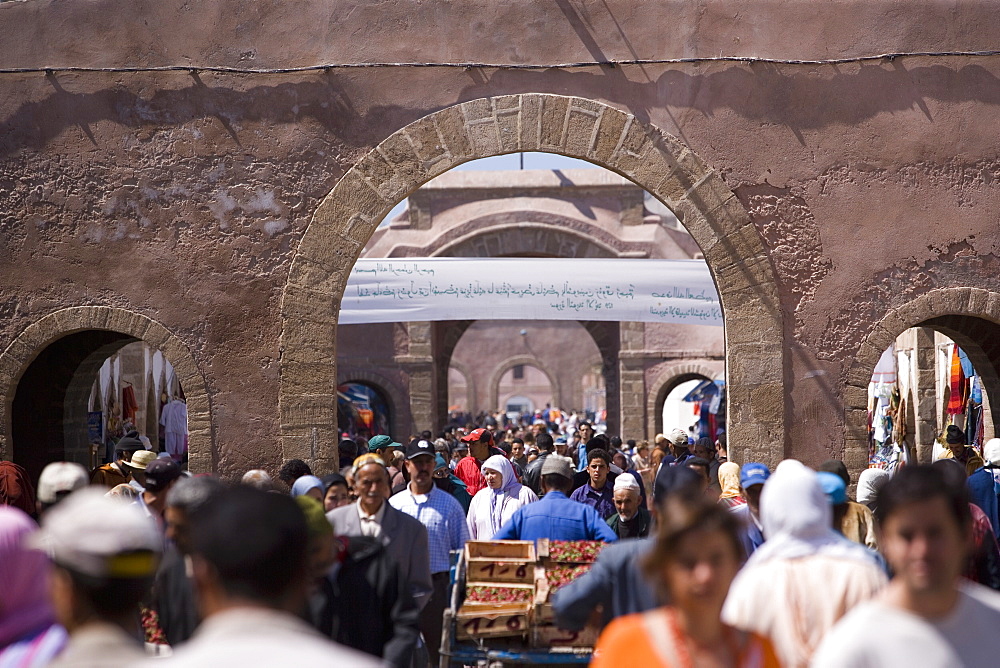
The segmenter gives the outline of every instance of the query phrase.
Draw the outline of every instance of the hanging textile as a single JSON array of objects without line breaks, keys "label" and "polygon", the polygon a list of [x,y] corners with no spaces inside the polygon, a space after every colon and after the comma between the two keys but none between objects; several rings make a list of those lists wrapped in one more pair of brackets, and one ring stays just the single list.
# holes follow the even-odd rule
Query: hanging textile
[{"label": "hanging textile", "polygon": [[122,390],[122,417],[124,421],[134,423],[137,411],[139,407],[136,399],[134,390],[131,384],[127,384]]},{"label": "hanging textile", "polygon": [[950,394],[947,406],[947,414],[952,416],[963,413],[965,409],[964,391],[965,379],[959,352],[959,348],[956,344],[952,349],[950,381],[949,384]]}]

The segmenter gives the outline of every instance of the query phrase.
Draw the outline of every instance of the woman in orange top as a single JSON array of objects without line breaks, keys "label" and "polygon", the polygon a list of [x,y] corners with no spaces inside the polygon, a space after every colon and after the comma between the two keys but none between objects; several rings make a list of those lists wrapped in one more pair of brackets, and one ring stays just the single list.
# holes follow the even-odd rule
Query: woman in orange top
[{"label": "woman in orange top", "polygon": [[720,615],[730,585],[740,566],[741,549],[737,521],[731,513],[716,504],[670,498],[660,515],[662,519],[656,544],[645,564],[646,571],[664,590],[673,604],[643,613],[619,617],[607,626],[598,640],[591,664],[592,668],[615,668],[623,666],[675,668],[711,667],[752,668],[769,668],[780,666],[770,641],[758,635],[739,631],[722,623]]}]

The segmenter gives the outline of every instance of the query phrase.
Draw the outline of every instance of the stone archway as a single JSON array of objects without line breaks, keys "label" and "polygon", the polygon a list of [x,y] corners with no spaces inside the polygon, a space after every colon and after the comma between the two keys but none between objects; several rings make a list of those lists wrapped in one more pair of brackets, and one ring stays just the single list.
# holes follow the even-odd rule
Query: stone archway
[{"label": "stone archway", "polygon": [[[173,366],[179,382],[184,388],[188,409],[189,451],[189,469],[193,472],[211,472],[214,468],[214,456],[210,398],[205,380],[187,346],[161,324],[143,315],[122,309],[102,306],[83,306],[63,309],[45,316],[24,330],[0,356],[0,382],[6,402],[0,414],[0,457],[11,458],[13,451],[13,404],[19,382],[30,364],[49,346],[65,337],[85,332],[108,333],[116,340],[94,341],[82,364],[96,372],[101,364],[93,365],[99,357],[101,362],[111,353],[130,342],[141,340],[160,350]],[[67,390],[71,392],[78,383],[71,381]]]},{"label": "stone archway", "polygon": [[664,432],[663,419],[662,415],[664,402],[672,389],[681,383],[696,378],[703,378],[709,380],[717,380],[720,376],[719,371],[703,364],[695,363],[685,363],[671,366],[660,373],[649,389],[647,400],[648,434],[653,435]]},{"label": "stone archway", "polygon": [[517,356],[506,360],[499,366],[494,369],[489,382],[489,405],[493,411],[500,409],[499,402],[499,386],[504,374],[518,365],[532,366],[540,370],[547,378],[551,387],[554,405],[560,405],[561,389],[557,376],[549,371],[540,360],[532,356]]},{"label": "stone archway", "polygon": [[338,387],[346,383],[358,383],[366,385],[377,391],[386,402],[389,413],[389,423],[392,436],[396,439],[404,438],[403,433],[409,433],[410,416],[407,408],[406,395],[398,384],[378,373],[365,369],[354,369],[348,368],[339,371]]},{"label": "stone archway", "polygon": [[[393,206],[428,180],[466,161],[520,151],[550,152],[586,160],[624,176],[651,193],[674,212],[700,247],[715,281],[724,311],[729,392],[730,441],[742,456],[773,463],[783,457],[785,425],[783,326],[774,269],[762,239],[745,209],[717,171],[676,138],[616,108],[593,100],[547,94],[523,94],[471,100],[427,115],[386,138],[343,176],[318,208],[295,254],[282,300],[282,353],[279,401],[284,452],[299,451],[319,434],[319,443],[336,443],[336,397],[329,389],[336,376],[336,324],[340,301],[352,266],[376,228]],[[335,462],[335,451],[327,445],[316,461],[321,468]]]},{"label": "stone archway", "polygon": [[[868,388],[873,370],[882,354],[904,331],[913,327],[927,327],[939,331],[952,339],[967,352],[976,370],[981,376],[986,394],[992,398],[1000,395],[1000,294],[976,288],[955,287],[932,290],[889,312],[871,330],[860,345],[852,363],[845,375],[844,393],[845,423],[843,460],[853,472],[868,466]],[[1000,433],[996,420],[996,410],[982,418]]]}]

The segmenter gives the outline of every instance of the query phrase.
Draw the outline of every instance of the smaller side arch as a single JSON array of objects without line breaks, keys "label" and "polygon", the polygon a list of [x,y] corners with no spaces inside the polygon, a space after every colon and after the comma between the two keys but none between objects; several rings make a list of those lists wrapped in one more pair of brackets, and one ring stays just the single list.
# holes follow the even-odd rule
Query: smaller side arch
[{"label": "smaller side arch", "polygon": [[[368,370],[353,370],[349,368],[344,368],[338,382],[338,386],[352,382],[367,385],[379,392],[386,401],[390,415],[390,422],[391,436],[395,439],[405,438],[404,433],[408,436],[412,429],[412,421],[405,398],[406,394],[397,383],[378,373]],[[407,409],[402,412],[404,405]]]},{"label": "smaller side arch", "polygon": [[536,367],[546,375],[552,388],[554,402],[559,402],[562,396],[558,378],[552,373],[535,356],[516,356],[506,360],[496,368],[490,378],[489,393],[489,404],[490,410],[497,410],[499,399],[499,384],[504,374],[516,366],[523,365]]},{"label": "smaller side arch", "polygon": [[693,362],[673,365],[663,370],[651,385],[647,400],[647,412],[648,420],[647,435],[651,438],[664,430],[662,413],[665,400],[671,390],[682,382],[698,378],[713,380],[725,378],[725,371],[717,369],[701,363]]},{"label": "smaller side arch", "polygon": [[[843,376],[844,430],[844,449],[842,459],[853,474],[868,466],[868,387],[874,369],[883,352],[906,330],[913,327],[927,326],[947,335],[967,351],[977,371],[981,376],[988,397],[1000,396],[1000,376],[997,372],[1000,359],[994,345],[1000,321],[1000,293],[969,287],[952,287],[932,290],[888,312],[868,333],[858,348],[850,365]],[[983,416],[991,421],[993,416]]]},{"label": "smaller side arch", "polygon": [[26,328],[0,355],[0,390],[3,394],[3,408],[0,412],[0,456],[6,459],[12,457],[12,418],[13,402],[19,382],[30,364],[51,344],[68,335],[89,330],[112,332],[143,341],[158,349],[170,360],[179,381],[184,388],[188,407],[189,457],[189,469],[193,472],[209,472],[214,470],[214,438],[211,417],[211,402],[206,382],[189,348],[162,324],[146,316],[125,309],[102,306],[76,306],[62,309],[46,315]]}]

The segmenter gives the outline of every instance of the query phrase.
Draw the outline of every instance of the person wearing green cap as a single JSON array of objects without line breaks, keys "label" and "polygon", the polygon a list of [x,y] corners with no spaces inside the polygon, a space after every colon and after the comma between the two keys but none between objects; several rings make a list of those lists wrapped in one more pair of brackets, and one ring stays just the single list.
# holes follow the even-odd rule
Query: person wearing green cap
[{"label": "person wearing green cap", "polygon": [[397,467],[393,466],[392,455],[393,448],[403,449],[403,444],[394,441],[389,435],[376,435],[368,443],[368,449],[369,453],[377,454],[382,459],[386,466],[390,476],[390,489],[400,486],[406,482],[402,472]]}]

